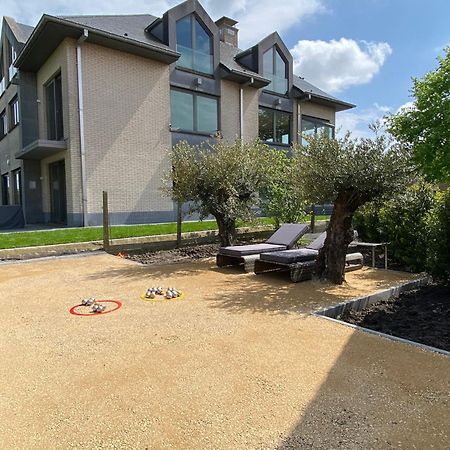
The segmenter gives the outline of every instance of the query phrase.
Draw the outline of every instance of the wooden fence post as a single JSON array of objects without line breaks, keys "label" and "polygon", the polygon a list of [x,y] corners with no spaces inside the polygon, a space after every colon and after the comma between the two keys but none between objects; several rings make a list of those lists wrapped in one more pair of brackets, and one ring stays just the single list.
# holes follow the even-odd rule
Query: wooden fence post
[{"label": "wooden fence post", "polygon": [[178,201],[177,204],[177,237],[176,246],[177,248],[181,247],[182,237],[182,205],[180,201]]},{"label": "wooden fence post", "polygon": [[313,204],[311,211],[311,216],[310,227],[311,233],[314,233],[315,223],[315,215],[314,206]]},{"label": "wooden fence post", "polygon": [[110,241],[110,232],[109,221],[108,200],[108,195],[106,191],[103,191],[103,247],[105,251],[109,251]]}]

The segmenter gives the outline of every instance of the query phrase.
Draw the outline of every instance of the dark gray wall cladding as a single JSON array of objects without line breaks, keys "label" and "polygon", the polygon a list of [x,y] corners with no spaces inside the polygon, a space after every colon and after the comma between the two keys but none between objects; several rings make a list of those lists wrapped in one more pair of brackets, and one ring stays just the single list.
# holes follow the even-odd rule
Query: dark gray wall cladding
[{"label": "dark gray wall cladding", "polygon": [[[170,80],[171,86],[183,88],[202,93],[214,95],[220,95],[220,79],[214,79],[205,75],[197,74],[180,69],[179,69],[174,66],[171,70]],[[201,84],[197,84],[199,79],[201,80]]]},{"label": "dark gray wall cladding", "polygon": [[172,142],[172,146],[174,146],[178,143],[182,141],[186,141],[191,145],[200,145],[207,142],[214,143],[218,140],[214,137],[198,134],[192,133],[188,133],[172,132],[171,136]]},{"label": "dark gray wall cladding", "polygon": [[[140,224],[172,222],[176,221],[176,209],[174,205],[173,211],[154,211],[120,212],[110,213],[109,217],[111,225]],[[87,222],[88,226],[101,226],[103,220],[102,213],[89,213],[87,217]],[[81,216],[77,214],[68,214],[68,226],[79,226],[78,221],[81,223]]]},{"label": "dark gray wall cladding", "polygon": [[281,55],[287,65],[288,85],[288,92],[290,96],[292,90],[293,82],[293,58],[288,49],[285,45],[280,36],[275,32],[268,36],[264,39],[258,44],[258,72],[262,74],[263,72],[263,55],[266,51],[275,46]]},{"label": "dark gray wall cladding", "polygon": [[23,160],[23,175],[22,179],[24,195],[24,208],[25,218],[27,223],[39,223],[43,221],[44,217],[42,209],[42,202],[41,169],[40,161],[28,160]]},{"label": "dark gray wall cladding", "polygon": [[208,29],[212,36],[213,40],[213,46],[214,50],[213,55],[213,65],[215,72],[218,68],[219,64],[219,30],[217,26],[202,6],[195,0],[189,0],[169,10],[163,15],[163,22],[165,30],[166,45],[168,45],[171,49],[176,50],[176,21],[190,14],[195,13],[196,16],[204,26]]},{"label": "dark gray wall cladding", "polygon": [[38,139],[39,132],[38,129],[38,115],[37,94],[36,77],[35,73],[27,72],[20,72],[20,80],[19,99],[21,119],[22,140],[21,144],[23,148]]},{"label": "dark gray wall cladding", "polygon": [[293,113],[293,99],[288,98],[284,97],[274,94],[262,91],[260,95],[259,101],[259,105],[268,108],[275,109],[283,111]]}]

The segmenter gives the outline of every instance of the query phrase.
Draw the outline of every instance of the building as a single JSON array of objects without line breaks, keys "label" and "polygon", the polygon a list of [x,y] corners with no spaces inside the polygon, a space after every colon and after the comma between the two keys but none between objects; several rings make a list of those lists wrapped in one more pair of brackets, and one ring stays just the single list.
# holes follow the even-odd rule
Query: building
[{"label": "building", "polygon": [[161,194],[161,177],[170,170],[168,151],[180,139],[195,143],[218,138],[250,140],[259,136],[272,145],[282,148],[299,139],[302,132],[313,133],[323,128],[333,133],[336,113],[354,106],[327,94],[293,73],[293,58],[276,31],[246,51],[239,48],[236,21],[226,17],[214,22],[197,0],[188,0],[169,10],[160,18],[149,15],[89,16],[59,17],[44,15],[34,29],[7,17],[3,19],[1,39],[0,155],[1,195],[3,204],[21,204],[27,223],[65,223],[70,226],[97,225],[101,223],[102,190],[109,192],[111,222],[116,224],[173,221],[177,212],[173,202]]}]

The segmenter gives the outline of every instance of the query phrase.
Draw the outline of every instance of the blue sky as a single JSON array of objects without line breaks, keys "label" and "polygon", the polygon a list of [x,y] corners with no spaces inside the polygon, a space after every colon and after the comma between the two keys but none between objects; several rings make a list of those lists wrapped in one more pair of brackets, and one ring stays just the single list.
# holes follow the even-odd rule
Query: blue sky
[{"label": "blue sky", "polygon": [[[344,129],[348,129],[361,136],[368,135],[367,125],[389,111],[394,112],[410,100],[411,76],[420,77],[437,65],[436,58],[445,45],[450,44],[450,0],[233,0],[205,0],[201,2],[215,20],[225,14],[239,21],[241,48],[249,46],[276,29],[293,53],[296,73],[334,95],[357,105],[355,109],[337,114],[337,124]],[[52,15],[77,14],[104,14],[147,13],[159,15],[180,1],[174,0],[80,0],[74,3],[64,0],[1,0],[0,15],[8,15],[24,23],[35,25],[44,12]]]}]

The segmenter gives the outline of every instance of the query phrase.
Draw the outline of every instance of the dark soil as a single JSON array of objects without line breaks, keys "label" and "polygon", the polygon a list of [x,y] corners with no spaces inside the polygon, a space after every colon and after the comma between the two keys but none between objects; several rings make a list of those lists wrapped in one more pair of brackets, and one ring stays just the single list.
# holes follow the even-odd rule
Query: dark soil
[{"label": "dark soil", "polygon": [[177,249],[153,251],[144,253],[127,254],[123,255],[127,258],[140,263],[149,265],[158,264],[177,263],[215,256],[218,250],[219,246],[218,244],[208,244],[204,245],[200,245],[179,248]]},{"label": "dark soil", "polygon": [[391,335],[403,338],[445,350],[450,351],[450,285],[431,284],[416,290],[401,294],[399,298],[392,298],[372,305],[359,312],[348,311],[343,314],[341,319],[349,323]]}]

